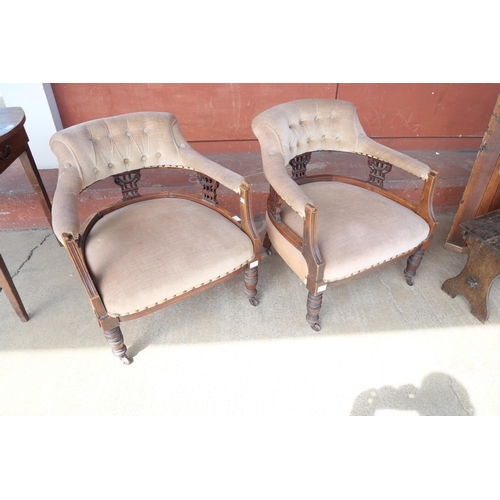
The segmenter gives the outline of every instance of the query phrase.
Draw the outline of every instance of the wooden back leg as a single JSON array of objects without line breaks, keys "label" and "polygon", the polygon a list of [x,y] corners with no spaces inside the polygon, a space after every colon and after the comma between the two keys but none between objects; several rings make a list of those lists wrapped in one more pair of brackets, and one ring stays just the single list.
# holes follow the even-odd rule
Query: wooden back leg
[{"label": "wooden back leg", "polygon": [[266,233],[263,242],[263,247],[265,248],[266,252],[268,255],[272,255],[272,245],[267,232]]},{"label": "wooden back leg", "polygon": [[424,254],[424,250],[417,250],[414,254],[410,255],[407,261],[407,266],[404,272],[406,279],[408,285],[413,286],[414,282],[414,278],[416,274],[416,270],[417,270],[422,260]]}]

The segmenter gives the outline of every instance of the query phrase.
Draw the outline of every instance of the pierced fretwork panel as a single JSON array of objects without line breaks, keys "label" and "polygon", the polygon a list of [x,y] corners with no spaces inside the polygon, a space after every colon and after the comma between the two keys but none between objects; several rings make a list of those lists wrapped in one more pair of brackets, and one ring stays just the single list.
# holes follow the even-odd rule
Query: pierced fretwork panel
[{"label": "pierced fretwork panel", "polygon": [[198,173],[197,177],[203,189],[203,199],[215,205],[218,205],[217,194],[217,189],[220,183],[210,177]]},{"label": "pierced fretwork panel", "polygon": [[307,165],[311,158],[311,152],[300,155],[298,155],[289,161],[292,168],[292,179],[297,179],[305,176],[307,169]]},{"label": "pierced fretwork panel", "polygon": [[114,175],[113,176],[115,183],[121,187],[122,195],[122,202],[140,196],[138,188],[138,183],[141,177],[140,169],[120,174]]},{"label": "pierced fretwork panel", "polygon": [[279,195],[272,186],[270,186],[269,209],[271,213],[278,222],[281,221],[281,206],[283,202],[282,198]]},{"label": "pierced fretwork panel", "polygon": [[392,170],[392,164],[371,158],[369,158],[368,163],[370,170],[369,178],[367,182],[377,187],[382,188],[384,183],[386,174]]}]

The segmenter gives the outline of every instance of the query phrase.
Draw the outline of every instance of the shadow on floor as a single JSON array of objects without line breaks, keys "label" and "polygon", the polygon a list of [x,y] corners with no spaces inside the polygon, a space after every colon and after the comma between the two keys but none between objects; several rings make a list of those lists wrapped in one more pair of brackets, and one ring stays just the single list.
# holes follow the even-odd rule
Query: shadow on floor
[{"label": "shadow on floor", "polygon": [[399,387],[385,386],[379,389],[370,389],[362,393],[356,398],[351,411],[351,416],[375,416],[379,410],[393,410],[416,413],[420,416],[473,416],[475,412],[465,388],[455,379],[443,373],[432,373],[424,379],[420,388],[410,384]]}]

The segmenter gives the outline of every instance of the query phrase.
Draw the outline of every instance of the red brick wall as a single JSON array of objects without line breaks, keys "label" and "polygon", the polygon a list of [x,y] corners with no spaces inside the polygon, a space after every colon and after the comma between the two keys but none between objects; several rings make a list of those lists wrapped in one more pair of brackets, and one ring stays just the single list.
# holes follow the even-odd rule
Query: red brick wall
[{"label": "red brick wall", "polygon": [[168,111],[176,115],[184,135],[200,152],[258,152],[258,145],[251,129],[251,120],[260,112],[276,104],[300,98],[336,98],[351,101],[356,105],[361,122],[368,135],[394,148],[406,150],[457,150],[478,149],[500,90],[500,84],[292,84],[107,84],[53,83],[52,85],[63,123],[67,127],[87,120],[135,111]]}]

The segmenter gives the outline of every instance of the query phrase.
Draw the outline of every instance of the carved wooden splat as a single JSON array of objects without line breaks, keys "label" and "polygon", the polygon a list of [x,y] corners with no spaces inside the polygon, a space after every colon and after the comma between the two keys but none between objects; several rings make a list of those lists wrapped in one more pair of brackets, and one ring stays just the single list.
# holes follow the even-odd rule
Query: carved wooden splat
[{"label": "carved wooden splat", "polygon": [[386,174],[392,170],[392,164],[379,160],[372,158],[368,158],[368,164],[370,171],[369,178],[367,182],[372,185],[383,189],[383,182],[384,184]]},{"label": "carved wooden splat", "polygon": [[292,179],[298,179],[304,177],[306,173],[307,169],[307,165],[311,158],[311,153],[310,152],[300,155],[298,155],[289,161],[292,168]]},{"label": "carved wooden splat", "polygon": [[210,177],[202,174],[198,173],[197,177],[203,189],[203,199],[215,205],[218,205],[217,194],[217,188],[219,187],[219,183]]},{"label": "carved wooden splat", "polygon": [[115,183],[121,187],[122,195],[122,202],[130,199],[135,198],[140,196],[139,191],[137,185],[141,177],[140,170],[136,170],[132,171],[119,174],[113,175]]},{"label": "carved wooden splat", "polygon": [[271,214],[272,214],[277,222],[281,221],[281,217],[280,213],[281,211],[281,207],[283,200],[271,185],[270,187],[270,193],[269,202],[270,206],[269,206]]}]

